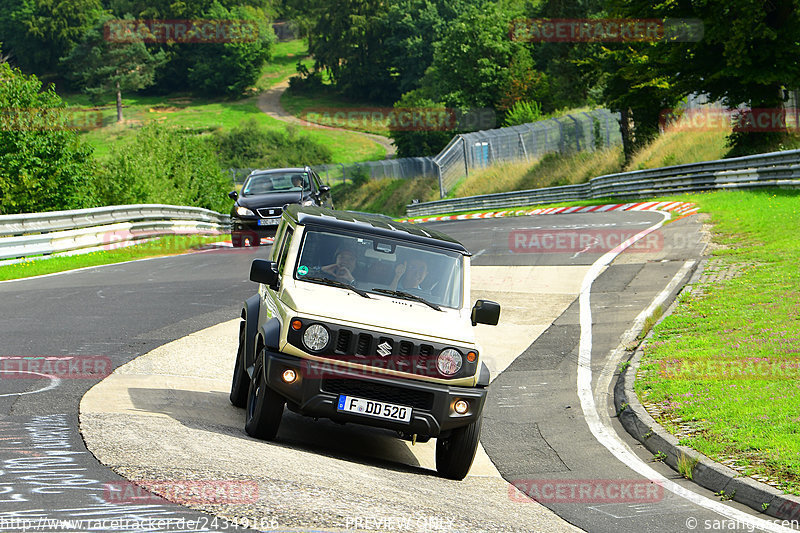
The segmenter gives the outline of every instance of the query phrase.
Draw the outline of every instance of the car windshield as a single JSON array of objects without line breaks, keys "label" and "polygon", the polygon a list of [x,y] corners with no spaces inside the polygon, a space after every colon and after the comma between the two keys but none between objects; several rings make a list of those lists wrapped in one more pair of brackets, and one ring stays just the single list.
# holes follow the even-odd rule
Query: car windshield
[{"label": "car windshield", "polygon": [[308,172],[296,171],[294,172],[281,172],[257,174],[251,175],[244,184],[242,190],[242,195],[247,196],[286,192],[291,191],[310,191],[310,181]]},{"label": "car windshield", "polygon": [[462,256],[457,252],[445,250],[399,239],[393,239],[363,234],[352,234],[307,228],[304,236],[294,274],[295,279],[318,283],[324,278],[347,284],[361,291],[425,303],[434,308],[442,307],[459,308],[462,302],[463,268]]}]

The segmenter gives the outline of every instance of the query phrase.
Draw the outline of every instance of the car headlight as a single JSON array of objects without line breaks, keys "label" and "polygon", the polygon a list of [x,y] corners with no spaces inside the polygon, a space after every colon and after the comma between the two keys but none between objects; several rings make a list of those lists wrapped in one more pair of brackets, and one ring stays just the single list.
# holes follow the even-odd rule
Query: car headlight
[{"label": "car headlight", "polygon": [[241,206],[237,206],[235,210],[236,214],[240,216],[255,216],[254,212],[251,210],[245,207]]},{"label": "car headlight", "polygon": [[446,348],[438,355],[436,363],[437,363],[437,368],[440,373],[447,376],[453,376],[461,369],[463,361],[462,356],[458,351],[452,348]]},{"label": "car headlight", "polygon": [[303,343],[308,350],[315,351],[320,351],[328,344],[330,336],[328,330],[323,326],[319,324],[313,324],[307,328],[303,335]]}]

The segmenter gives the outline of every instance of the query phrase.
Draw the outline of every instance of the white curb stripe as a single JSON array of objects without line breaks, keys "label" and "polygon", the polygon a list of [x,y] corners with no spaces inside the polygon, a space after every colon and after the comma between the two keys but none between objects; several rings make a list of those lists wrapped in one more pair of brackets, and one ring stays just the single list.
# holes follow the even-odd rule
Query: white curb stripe
[{"label": "white curb stripe", "polygon": [[602,422],[595,403],[592,388],[591,352],[592,348],[592,319],[590,297],[592,284],[606,266],[630,245],[662,226],[669,217],[668,213],[657,211],[665,217],[662,221],[633,236],[613,250],[605,254],[592,265],[583,280],[579,299],[581,332],[580,337],[577,376],[577,391],[587,424],[591,432],[599,442],[624,464],[642,476],[659,484],[674,494],[729,519],[763,530],[781,532],[796,532],[796,531],[748,514],[697,494],[670,480],[654,470],[631,451],[613,430]]}]

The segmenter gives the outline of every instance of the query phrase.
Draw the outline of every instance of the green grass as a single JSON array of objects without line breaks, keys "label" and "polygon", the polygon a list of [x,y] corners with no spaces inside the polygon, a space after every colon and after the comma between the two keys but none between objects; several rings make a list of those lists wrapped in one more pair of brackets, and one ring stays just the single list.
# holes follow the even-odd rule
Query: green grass
[{"label": "green grass", "polygon": [[[390,132],[388,125],[389,116],[392,110],[392,106],[372,104],[367,104],[350,100],[338,94],[332,86],[326,84],[321,89],[298,92],[290,90],[285,91],[281,96],[281,106],[290,113],[304,120],[326,126],[345,128],[349,130],[388,136]],[[372,120],[372,114],[363,119],[357,117],[351,120],[346,118],[337,118],[336,113],[340,111],[346,112],[354,109],[371,113],[375,111],[379,120]]]},{"label": "green grass", "polygon": [[0,280],[18,279],[94,266],[118,263],[140,259],[184,253],[208,243],[227,239],[227,235],[172,235],[163,237],[137,245],[103,251],[96,251],[78,255],[64,256],[53,256],[45,258],[36,258],[18,263],[0,265]]},{"label": "green grass", "polygon": [[298,39],[298,40],[279,42],[276,45],[273,57],[269,62],[264,65],[256,87],[259,92],[266,89],[279,82],[295,74],[297,62],[300,61],[309,69],[313,65],[313,61],[308,54],[308,47],[306,41]]},{"label": "green grass", "polygon": [[[275,130],[286,130],[287,124],[264,114],[257,106],[257,95],[275,83],[294,74],[296,61],[301,58],[308,62],[305,44],[300,40],[278,43],[273,59],[266,64],[256,85],[242,99],[206,98],[196,97],[186,94],[174,94],[166,96],[152,96],[132,94],[123,94],[123,106],[124,124],[116,123],[116,109],[114,97],[110,96],[95,106],[85,94],[75,94],[61,95],[68,106],[82,110],[89,109],[99,111],[102,116],[102,127],[85,131],[81,135],[94,148],[96,156],[102,160],[108,156],[113,145],[128,142],[140,126],[149,121],[159,121],[200,134],[206,134],[219,129],[226,130],[254,117],[262,127]],[[384,148],[373,141],[355,133],[303,127],[291,125],[332,151],[332,162],[352,163],[362,161],[383,159],[386,153]],[[309,165],[320,162],[309,161]]]},{"label": "green grass", "polygon": [[711,268],[722,270],[734,265],[745,265],[736,277],[723,281],[701,284],[693,294],[680,298],[676,311],[657,325],[645,351],[635,388],[644,403],[658,406],[663,413],[659,420],[668,429],[690,431],[680,442],[716,460],[735,460],[735,466],[746,475],[757,474],[778,482],[784,491],[800,494],[800,312],[800,241],[796,236],[800,224],[800,191],[767,189],[755,191],[727,191],[681,196],[683,200],[696,202],[703,212],[710,213],[714,227],[714,241],[723,247],[713,253]]}]

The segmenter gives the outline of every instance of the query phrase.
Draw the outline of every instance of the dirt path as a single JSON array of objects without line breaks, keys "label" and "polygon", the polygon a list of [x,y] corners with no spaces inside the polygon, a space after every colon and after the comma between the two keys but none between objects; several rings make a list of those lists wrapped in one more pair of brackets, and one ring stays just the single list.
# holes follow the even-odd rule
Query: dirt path
[{"label": "dirt path", "polygon": [[286,111],[280,104],[280,98],[283,93],[288,87],[288,79],[277,83],[267,90],[260,94],[257,101],[257,105],[260,110],[269,116],[281,121],[300,125],[305,127],[344,131],[361,135],[366,137],[383,146],[386,150],[386,159],[390,159],[394,157],[396,153],[396,148],[392,143],[391,139],[378,135],[358,132],[351,130],[326,126],[305,121],[300,119]]}]

